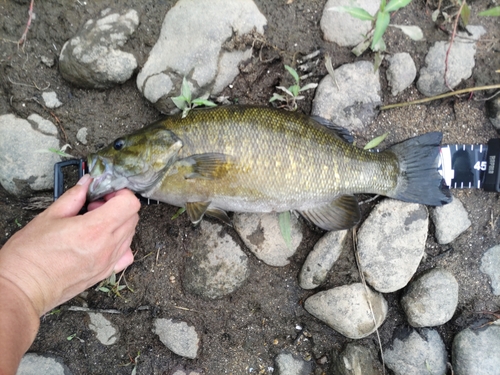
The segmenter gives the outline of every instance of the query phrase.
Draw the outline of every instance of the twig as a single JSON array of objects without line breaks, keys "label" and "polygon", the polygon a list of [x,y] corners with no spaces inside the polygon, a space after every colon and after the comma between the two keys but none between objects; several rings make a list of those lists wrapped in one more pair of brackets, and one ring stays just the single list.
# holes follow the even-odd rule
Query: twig
[{"label": "twig", "polygon": [[381,110],[385,110],[412,105],[420,104],[425,103],[436,100],[458,95],[471,92],[487,90],[496,89],[500,89],[500,83],[495,85],[483,86],[463,89],[435,96],[423,99],[412,101],[387,105],[379,108]]},{"label": "twig", "polygon": [[376,317],[375,316],[372,305],[368,296],[369,291],[364,276],[361,266],[357,249],[357,235],[356,228],[354,226],[352,236],[353,234],[353,244],[356,262],[362,283],[365,289],[366,297],[370,310],[373,321],[374,324],[379,346],[383,369],[383,374],[385,375],[385,363],[382,345],[378,328],[377,327]]},{"label": "twig", "polygon": [[27,24],[25,29],[21,37],[18,42],[17,41],[18,46],[24,45],[24,44],[26,40],[28,31],[32,21],[33,11],[34,4],[34,0],[31,0],[28,15],[29,13],[29,16]]},{"label": "twig", "polygon": [[96,312],[114,314],[122,314],[122,312],[118,310],[114,309],[93,309],[85,307],[75,306],[71,306],[66,310],[70,311],[79,312]]},{"label": "twig", "polygon": [[447,79],[448,65],[448,60],[450,51],[453,44],[454,39],[456,35],[456,30],[460,17],[463,7],[466,4],[465,0],[463,0],[458,11],[454,25],[453,31],[451,37],[450,43],[446,53],[445,62],[445,67],[444,78],[445,84],[451,92],[453,90],[450,86]]}]

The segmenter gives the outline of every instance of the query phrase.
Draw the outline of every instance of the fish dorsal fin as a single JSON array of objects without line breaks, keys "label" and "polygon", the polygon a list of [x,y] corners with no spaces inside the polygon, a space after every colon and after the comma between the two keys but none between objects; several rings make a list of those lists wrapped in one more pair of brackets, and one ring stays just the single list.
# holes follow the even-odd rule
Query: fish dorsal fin
[{"label": "fish dorsal fin", "polygon": [[316,225],[321,228],[328,231],[348,229],[352,227],[358,223],[360,219],[360,212],[357,200],[353,195],[342,195],[330,203],[312,209],[301,211],[301,214]]},{"label": "fish dorsal fin", "polygon": [[220,153],[207,153],[203,154],[192,155],[182,160],[187,163],[192,167],[192,171],[186,174],[184,178],[191,179],[195,178],[210,179],[217,179],[225,176],[234,164],[232,161],[232,157],[228,155]]},{"label": "fish dorsal fin", "polygon": [[194,225],[197,225],[202,219],[207,209],[211,202],[187,202],[186,205],[186,211],[191,221]]},{"label": "fish dorsal fin", "polygon": [[332,122],[331,121],[319,116],[311,116],[311,120],[312,119],[316,122],[332,131],[338,135],[341,139],[349,143],[353,143],[354,139],[352,135],[349,130],[343,127]]},{"label": "fish dorsal fin", "polygon": [[206,214],[212,217],[216,218],[220,220],[226,224],[230,226],[232,226],[232,225],[231,221],[226,212],[218,208],[210,208],[206,210]]}]

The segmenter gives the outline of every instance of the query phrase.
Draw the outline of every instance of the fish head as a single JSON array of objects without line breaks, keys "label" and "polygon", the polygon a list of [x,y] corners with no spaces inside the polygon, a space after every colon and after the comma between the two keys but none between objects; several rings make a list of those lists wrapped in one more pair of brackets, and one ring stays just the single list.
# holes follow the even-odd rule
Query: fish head
[{"label": "fish head", "polygon": [[129,189],[135,192],[142,192],[153,186],[168,169],[177,158],[178,153],[182,146],[182,142],[173,132],[157,126],[146,130],[141,130],[130,135],[118,138],[108,146],[95,153],[89,154],[87,159],[90,175],[93,179],[88,192],[89,201],[94,201],[109,193],[125,188]]}]

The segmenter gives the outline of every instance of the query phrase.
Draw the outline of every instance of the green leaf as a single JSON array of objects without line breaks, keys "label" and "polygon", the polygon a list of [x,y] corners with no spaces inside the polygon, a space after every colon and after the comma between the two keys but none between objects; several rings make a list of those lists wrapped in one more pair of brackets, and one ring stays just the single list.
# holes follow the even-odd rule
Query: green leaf
[{"label": "green leaf", "polygon": [[350,14],[353,17],[362,20],[373,21],[376,19],[375,18],[365,10],[361,8],[355,7],[343,6],[340,6],[336,7],[332,7],[327,10],[329,10],[338,12],[342,12]]},{"label": "green leaf", "polygon": [[409,37],[413,40],[418,41],[422,40],[423,38],[423,33],[421,29],[417,26],[409,26],[395,25],[391,25],[389,26],[397,28],[399,29]]},{"label": "green leaf", "polygon": [[174,103],[176,107],[182,110],[187,107],[187,102],[183,95],[179,96],[170,98]]},{"label": "green leaf", "polygon": [[110,291],[110,289],[106,287],[99,287],[99,288],[98,290],[105,293],[109,293]]},{"label": "green leaf", "polygon": [[477,14],[479,15],[477,16],[494,16],[499,17],[500,15],[500,6],[497,6],[481,12]]},{"label": "green leaf", "polygon": [[356,56],[359,56],[370,47],[370,40],[371,39],[367,38],[361,42],[355,47],[350,51]]},{"label": "green leaf", "polygon": [[383,59],[383,55],[382,55],[381,51],[377,51],[374,58],[374,74],[378,70],[381,64]]},{"label": "green leaf", "polygon": [[190,105],[189,107],[188,105],[187,107],[183,109],[181,118],[185,118],[188,114],[191,109]]},{"label": "green leaf", "polygon": [[364,150],[368,150],[376,147],[387,137],[388,133],[384,133],[384,134],[371,140],[368,144],[365,145]]},{"label": "green leaf", "polygon": [[181,89],[181,95],[184,97],[188,104],[191,104],[191,90],[189,85],[184,76],[183,79]]},{"label": "green leaf", "polygon": [[438,17],[440,13],[440,11],[441,10],[437,9],[432,13],[431,17],[433,22],[436,22]]},{"label": "green leaf", "polygon": [[172,216],[171,220],[173,220],[177,219],[180,215],[186,211],[186,208],[184,207],[180,207],[182,208],[179,208],[177,212]]},{"label": "green leaf", "polygon": [[307,84],[303,87],[300,88],[299,92],[301,92],[306,91],[311,89],[315,89],[318,85],[317,83],[310,83],[308,84]]},{"label": "green leaf", "polygon": [[67,340],[70,341],[74,338],[76,337],[76,333],[73,334],[67,337]]},{"label": "green leaf", "polygon": [[192,100],[193,106],[201,106],[214,107],[218,105],[209,100],[200,98],[199,98]]},{"label": "green leaf", "polygon": [[393,12],[399,9],[408,5],[411,1],[412,0],[391,0],[384,10],[386,12]]},{"label": "green leaf", "polygon": [[389,13],[383,12],[378,12],[377,17],[375,28],[374,32],[371,47],[373,51],[375,49],[374,48],[378,43],[382,37],[386,30],[388,26],[390,21],[390,17]]},{"label": "green leaf", "polygon": [[109,284],[114,285],[116,284],[116,274],[113,272],[111,276],[108,279]]},{"label": "green leaf", "polygon": [[279,214],[279,225],[281,233],[286,244],[289,249],[291,249],[292,245],[291,234],[291,220],[290,211],[286,211]]},{"label": "green leaf", "polygon": [[467,3],[464,2],[463,6],[462,7],[461,13],[460,15],[463,22],[464,26],[466,26],[469,24],[470,14],[470,9]]},{"label": "green leaf", "polygon": [[275,87],[283,91],[287,94],[292,97],[294,96],[292,92],[289,90],[290,89],[282,86],[280,86]]},{"label": "green leaf", "polygon": [[275,93],[274,92],[272,98],[268,101],[271,102],[272,102],[276,100],[282,101],[286,101],[285,97],[282,95]]},{"label": "green leaf", "polygon": [[384,39],[381,38],[378,42],[372,49],[375,52],[382,52],[386,51],[386,45]]},{"label": "green leaf", "polygon": [[292,85],[294,86],[290,86],[288,89],[292,94],[293,97],[299,96],[298,95],[300,89],[300,86],[298,85]]},{"label": "green leaf", "polygon": [[299,78],[298,74],[295,69],[287,65],[285,65],[285,69],[291,74],[296,82],[296,84],[299,84]]}]

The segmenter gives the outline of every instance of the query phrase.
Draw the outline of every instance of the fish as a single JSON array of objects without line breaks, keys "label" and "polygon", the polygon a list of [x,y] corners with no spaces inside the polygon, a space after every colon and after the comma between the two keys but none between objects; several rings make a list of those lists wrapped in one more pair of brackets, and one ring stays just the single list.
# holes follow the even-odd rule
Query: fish
[{"label": "fish", "polygon": [[320,228],[328,231],[352,228],[360,221],[360,210],[355,194],[377,194],[404,201],[439,207],[452,201],[450,192],[437,168],[442,132],[430,132],[396,144],[381,152],[363,150],[353,145],[353,138],[348,131],[323,118],[268,107],[231,105],[191,110],[185,118],[180,115],[171,115],[128,135],[120,137],[100,151],[88,155],[88,166],[93,180],[89,188],[88,197],[90,202],[118,189],[127,188],[145,197],[185,209],[192,223],[198,224],[206,214],[230,223],[227,212],[251,212],[256,213],[296,211]]}]

